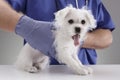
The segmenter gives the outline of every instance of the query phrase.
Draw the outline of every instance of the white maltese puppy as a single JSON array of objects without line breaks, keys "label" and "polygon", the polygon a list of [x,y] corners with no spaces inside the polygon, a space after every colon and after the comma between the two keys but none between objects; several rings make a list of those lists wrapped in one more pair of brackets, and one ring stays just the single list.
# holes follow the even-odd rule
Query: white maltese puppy
[{"label": "white maltese puppy", "polygon": [[[91,12],[90,11],[83,8],[82,9],[78,9],[71,7],[73,6],[69,6],[55,13],[55,26],[56,30],[54,32],[55,40],[54,44],[56,51],[56,58],[60,63],[64,63],[65,64],[69,67],[76,73],[82,75],[84,75],[92,73],[92,69],[83,65],[82,64],[78,57],[78,52],[80,48],[81,44],[81,42],[85,40],[87,36],[86,35],[86,34],[88,31],[93,29],[96,28],[96,21],[93,16]],[[46,56],[39,51],[34,49],[27,43],[22,49],[17,61],[16,62],[16,66],[20,69],[30,72],[38,72],[38,71],[43,69],[47,67],[48,66],[50,61],[48,56]]]},{"label": "white maltese puppy", "polygon": [[78,9],[71,7],[73,6],[69,6],[61,10],[56,13],[55,14],[55,25],[57,28],[57,30],[55,32],[55,46],[57,53],[56,55],[57,59],[60,63],[64,63],[65,64],[76,72],[76,73],[84,75],[92,73],[92,69],[88,67],[82,65],[82,64],[78,57],[78,51],[79,51],[82,44],[81,42],[82,42],[86,39],[87,35],[86,34],[88,31],[93,29],[96,28],[96,21],[93,16],[91,12],[90,11],[85,9],[86,8]]}]

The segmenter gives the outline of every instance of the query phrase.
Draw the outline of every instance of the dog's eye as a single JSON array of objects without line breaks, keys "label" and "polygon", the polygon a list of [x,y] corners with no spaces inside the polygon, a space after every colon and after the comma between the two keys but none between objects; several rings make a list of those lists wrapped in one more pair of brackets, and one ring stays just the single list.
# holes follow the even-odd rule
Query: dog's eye
[{"label": "dog's eye", "polygon": [[69,25],[70,24],[73,24],[75,22],[73,21],[75,20],[72,19],[68,20]]},{"label": "dog's eye", "polygon": [[81,24],[85,25],[84,24],[87,22],[85,20],[81,20]]}]

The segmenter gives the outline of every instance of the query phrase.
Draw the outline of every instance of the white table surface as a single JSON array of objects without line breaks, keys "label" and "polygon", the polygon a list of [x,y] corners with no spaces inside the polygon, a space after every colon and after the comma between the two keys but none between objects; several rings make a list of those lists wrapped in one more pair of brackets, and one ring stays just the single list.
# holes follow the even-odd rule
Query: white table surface
[{"label": "white table surface", "polygon": [[93,74],[92,74],[85,76],[78,75],[74,74],[71,70],[64,65],[58,65],[56,66],[54,65],[49,68],[38,73],[29,73],[22,71],[20,71],[15,68],[13,67],[15,66],[9,65],[0,65],[0,80],[120,80],[120,65],[93,65],[89,66],[92,67],[94,71]]}]

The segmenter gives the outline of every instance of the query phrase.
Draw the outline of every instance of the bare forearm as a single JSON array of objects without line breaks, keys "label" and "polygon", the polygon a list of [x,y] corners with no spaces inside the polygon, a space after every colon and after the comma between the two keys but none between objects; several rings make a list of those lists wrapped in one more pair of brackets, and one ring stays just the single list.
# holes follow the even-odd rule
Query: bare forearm
[{"label": "bare forearm", "polygon": [[86,38],[82,47],[87,48],[100,49],[108,47],[112,42],[112,34],[110,30],[100,29],[99,29],[95,31],[87,34],[87,38]]},{"label": "bare forearm", "polygon": [[22,15],[17,13],[17,12],[12,9],[4,0],[0,0],[0,28],[8,31],[12,31],[13,32],[17,23],[19,19]]}]

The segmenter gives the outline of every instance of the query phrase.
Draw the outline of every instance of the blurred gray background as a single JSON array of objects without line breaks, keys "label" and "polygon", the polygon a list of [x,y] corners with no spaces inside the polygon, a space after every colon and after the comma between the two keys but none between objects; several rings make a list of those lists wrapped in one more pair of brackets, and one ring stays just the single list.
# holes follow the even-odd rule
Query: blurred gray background
[{"label": "blurred gray background", "polygon": [[[113,44],[108,48],[100,50],[97,50],[98,54],[98,64],[120,64],[120,23],[119,25],[120,21],[120,0],[102,0],[107,9],[111,15],[116,26],[116,28],[113,32]],[[23,39],[20,37],[15,35],[14,33],[4,32],[0,30],[0,65],[11,64],[13,64],[14,63],[19,52],[23,45]]]}]

